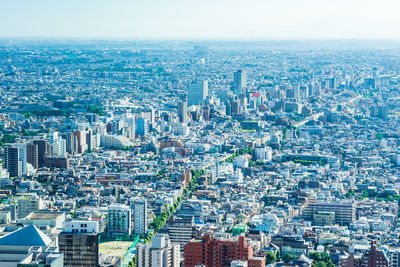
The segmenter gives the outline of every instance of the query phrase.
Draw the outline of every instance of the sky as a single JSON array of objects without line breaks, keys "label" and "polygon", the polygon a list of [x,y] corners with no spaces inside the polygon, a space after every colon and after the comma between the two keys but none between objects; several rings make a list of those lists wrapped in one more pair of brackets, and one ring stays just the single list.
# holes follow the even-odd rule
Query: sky
[{"label": "sky", "polygon": [[400,39],[400,1],[396,0],[0,0],[0,37],[44,37],[93,38],[112,39],[116,38],[131,39],[204,40],[258,40],[281,39]]}]

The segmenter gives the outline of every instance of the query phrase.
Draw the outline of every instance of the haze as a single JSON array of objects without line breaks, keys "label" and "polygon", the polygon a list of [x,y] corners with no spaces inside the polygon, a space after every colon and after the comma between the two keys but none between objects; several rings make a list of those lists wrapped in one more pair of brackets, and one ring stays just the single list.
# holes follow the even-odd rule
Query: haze
[{"label": "haze", "polygon": [[0,4],[0,37],[68,37],[91,38],[124,38],[167,39],[294,39],[400,39],[400,32],[396,29],[400,22],[400,18],[397,14],[400,6],[399,2],[394,0],[339,0],[335,1],[329,0],[211,0],[196,1],[192,0],[112,0],[73,0],[65,1],[43,0],[3,0]]}]

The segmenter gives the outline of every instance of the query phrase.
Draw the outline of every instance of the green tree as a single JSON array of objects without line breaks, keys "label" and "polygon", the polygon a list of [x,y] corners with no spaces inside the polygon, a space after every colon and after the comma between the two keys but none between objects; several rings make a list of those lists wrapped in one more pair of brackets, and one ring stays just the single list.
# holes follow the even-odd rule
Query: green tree
[{"label": "green tree", "polygon": [[267,252],[265,256],[266,262],[266,264],[270,264],[276,262],[277,260],[277,256],[272,252]]},{"label": "green tree", "polygon": [[283,259],[283,261],[287,263],[288,262],[296,258],[297,258],[297,256],[292,254],[285,254],[282,259]]}]

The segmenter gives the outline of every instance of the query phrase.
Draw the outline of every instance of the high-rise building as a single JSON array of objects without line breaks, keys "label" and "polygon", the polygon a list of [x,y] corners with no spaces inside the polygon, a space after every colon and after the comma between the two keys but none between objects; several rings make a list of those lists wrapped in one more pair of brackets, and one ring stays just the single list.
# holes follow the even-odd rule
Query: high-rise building
[{"label": "high-rise building", "polygon": [[376,241],[371,241],[371,248],[365,252],[365,253],[361,259],[360,266],[361,267],[389,267],[389,262],[385,254],[382,250],[378,250],[377,248]]},{"label": "high-rise building", "polygon": [[131,211],[129,207],[125,205],[112,205],[108,207],[108,212],[107,231],[108,235],[114,237],[122,237],[126,235],[130,235],[131,233]]},{"label": "high-rise building", "polygon": [[35,140],[34,139],[33,144],[36,144],[38,147],[38,163],[39,167],[45,166],[45,158],[51,151],[50,146],[47,140]]},{"label": "high-rise building", "polygon": [[10,145],[5,147],[5,166],[8,172],[10,177],[18,177],[22,175],[22,164],[19,159],[20,157],[19,147],[14,147]]},{"label": "high-rise building", "polygon": [[149,124],[148,119],[144,118],[138,118],[136,121],[136,134],[143,137],[148,135],[149,129]]},{"label": "high-rise building", "polygon": [[27,158],[27,144],[25,143],[16,143],[11,145],[14,147],[18,147],[19,151],[19,161],[21,165],[21,169],[22,175],[26,175],[28,173]]},{"label": "high-rise building", "polygon": [[38,161],[38,145],[36,144],[31,143],[27,144],[27,162],[32,165],[34,169],[38,169],[39,166]]},{"label": "high-rise building", "polygon": [[73,135],[77,137],[77,141],[78,145],[77,144],[78,149],[77,153],[84,153],[88,148],[86,141],[86,131],[77,130],[73,132]]},{"label": "high-rise building", "polygon": [[185,101],[179,101],[177,107],[177,112],[178,118],[180,123],[186,123],[187,121],[188,116],[187,113],[187,102]]},{"label": "high-rise building", "polygon": [[127,137],[133,139],[135,138],[136,130],[136,121],[135,116],[131,116],[126,118],[127,128]]},{"label": "high-rise building", "polygon": [[94,267],[98,267],[99,258],[98,237],[98,221],[71,221],[64,223],[63,230],[58,236],[58,242],[60,251],[64,253],[64,267],[84,267],[89,266]]},{"label": "high-rise building", "polygon": [[60,157],[65,157],[66,155],[66,140],[62,139],[58,134],[58,132],[54,132],[50,133],[50,141],[51,151],[52,155]]},{"label": "high-rise building", "polygon": [[78,140],[76,136],[72,133],[67,133],[63,135],[63,139],[67,140],[66,141],[66,152],[70,154],[71,155],[75,155],[73,154],[78,153]]},{"label": "high-rise building", "polygon": [[195,240],[184,246],[184,261],[185,267],[194,267],[203,264],[206,266],[223,267],[235,260],[247,261],[249,267],[265,267],[265,258],[257,258],[253,257],[253,247],[247,243],[244,236],[239,236],[239,240],[226,240],[214,239],[209,235],[205,235],[203,239]]},{"label": "high-rise building", "polygon": [[197,105],[202,104],[208,95],[208,81],[206,80],[197,80],[199,81],[195,81],[189,85],[188,94],[188,105]]},{"label": "high-rise building", "polygon": [[247,78],[247,74],[245,70],[236,70],[238,71],[234,72],[233,91],[236,95],[245,94],[246,92]]},{"label": "high-rise building", "polygon": [[131,203],[134,215],[134,226],[133,230],[134,234],[142,234],[146,233],[147,229],[147,201],[144,199],[133,199]]},{"label": "high-rise building", "polygon": [[174,244],[169,241],[168,235],[156,234],[152,239],[152,244],[139,244],[137,251],[137,267],[179,267],[181,262],[179,244]]}]

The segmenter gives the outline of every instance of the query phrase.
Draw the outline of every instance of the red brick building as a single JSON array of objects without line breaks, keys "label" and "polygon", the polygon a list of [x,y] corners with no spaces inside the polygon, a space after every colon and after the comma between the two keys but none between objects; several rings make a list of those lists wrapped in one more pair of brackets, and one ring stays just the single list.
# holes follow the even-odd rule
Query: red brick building
[{"label": "red brick building", "polygon": [[379,250],[377,250],[376,241],[371,241],[371,246],[370,250],[366,251],[363,257],[362,257],[360,266],[363,267],[388,267],[389,263],[387,258],[383,251]]},{"label": "red brick building", "polygon": [[257,258],[253,257],[253,250],[252,246],[247,244],[244,236],[239,236],[239,241],[214,239],[209,235],[205,235],[202,239],[195,240],[189,243],[184,246],[184,255],[185,267],[193,267],[197,265],[203,264],[207,267],[219,267],[230,266],[230,262],[234,260],[246,260],[248,263],[248,267],[265,267],[265,262],[264,258]]}]

